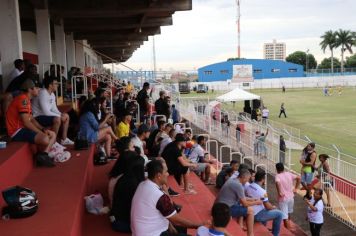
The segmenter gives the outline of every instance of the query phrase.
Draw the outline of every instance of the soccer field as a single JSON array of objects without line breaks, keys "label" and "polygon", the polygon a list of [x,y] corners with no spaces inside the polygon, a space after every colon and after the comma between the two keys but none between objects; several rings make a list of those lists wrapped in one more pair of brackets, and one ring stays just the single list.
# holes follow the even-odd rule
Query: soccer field
[{"label": "soccer field", "polygon": [[[270,111],[270,119],[301,129],[301,135],[306,135],[320,145],[327,147],[332,148],[331,144],[337,145],[341,152],[354,156],[356,156],[356,90],[353,88],[343,88],[341,97],[335,90],[333,96],[324,96],[321,89],[314,89],[308,88],[306,89],[299,89],[287,90],[286,93],[282,93],[281,89],[277,89],[251,90],[251,92],[260,95],[265,105]],[[181,96],[187,97],[207,97],[211,100],[222,93],[196,94],[194,91],[189,94]],[[235,108],[232,104],[224,104],[224,109],[242,111],[244,104],[240,102],[235,104]],[[284,102],[288,118],[278,118],[280,105]]]}]

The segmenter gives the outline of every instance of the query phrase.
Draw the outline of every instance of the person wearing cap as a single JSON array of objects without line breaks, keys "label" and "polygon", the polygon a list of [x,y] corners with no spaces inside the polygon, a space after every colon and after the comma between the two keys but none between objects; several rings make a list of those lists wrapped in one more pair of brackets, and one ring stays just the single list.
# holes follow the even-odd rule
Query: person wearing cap
[{"label": "person wearing cap", "polygon": [[27,79],[29,79],[33,80],[35,84],[39,83],[39,81],[37,72],[37,68],[34,64],[29,64],[21,74],[16,77],[12,79],[10,83],[6,89],[5,92],[3,99],[3,113],[5,114],[9,105],[14,97],[18,96],[21,92],[19,88],[20,88],[22,83]]},{"label": "person wearing cap", "polygon": [[69,117],[67,113],[61,113],[58,109],[56,103],[56,98],[54,93],[58,88],[58,83],[57,78],[53,76],[49,76],[43,80],[44,88],[40,89],[38,96],[33,98],[31,102],[32,102],[33,115],[40,124],[45,127],[49,127],[58,135],[59,130],[62,125],[62,132],[61,145],[72,145],[75,143],[67,137],[67,133],[69,125]]},{"label": "person wearing cap", "polygon": [[197,143],[193,145],[191,152],[188,158],[192,163],[196,163],[197,164],[197,168],[191,168],[191,170],[195,172],[198,176],[199,175],[206,185],[214,185],[210,178],[211,173],[211,169],[210,164],[213,164],[214,162],[213,160],[209,160],[209,159],[205,157],[209,154],[205,152],[204,148],[206,144],[205,136],[199,136],[197,139]]},{"label": "person wearing cap", "polygon": [[132,140],[133,143],[136,148],[137,146],[140,150],[140,154],[145,160],[145,164],[147,164],[149,160],[145,153],[144,148],[144,141],[148,139],[150,135],[150,131],[147,125],[145,124],[141,124],[138,129],[137,134]]},{"label": "person wearing cap", "polygon": [[20,89],[22,93],[13,99],[7,111],[6,116],[6,125],[8,133],[12,141],[16,141],[29,142],[38,146],[40,151],[36,157],[42,157],[37,160],[37,164],[41,165],[50,166],[54,165],[48,156],[48,152],[56,140],[56,134],[52,131],[48,130],[37,122],[32,115],[31,98],[37,96],[39,90],[37,85],[30,79],[26,79],[21,85]]},{"label": "person wearing cap", "polygon": [[163,151],[161,155],[166,162],[167,163],[168,171],[170,175],[174,175],[175,179],[180,186],[181,184],[181,178],[183,175],[183,179],[184,193],[187,194],[197,194],[193,189],[189,189],[188,178],[188,173],[189,175],[188,168],[197,168],[199,165],[189,162],[183,153],[183,149],[184,149],[186,144],[186,140],[183,134],[177,134],[174,141],[167,145]]},{"label": "person wearing cap", "polygon": [[131,124],[132,117],[131,113],[130,113],[126,111],[122,120],[119,124],[116,129],[116,135],[119,139],[125,136],[129,136],[130,132],[130,122]]}]

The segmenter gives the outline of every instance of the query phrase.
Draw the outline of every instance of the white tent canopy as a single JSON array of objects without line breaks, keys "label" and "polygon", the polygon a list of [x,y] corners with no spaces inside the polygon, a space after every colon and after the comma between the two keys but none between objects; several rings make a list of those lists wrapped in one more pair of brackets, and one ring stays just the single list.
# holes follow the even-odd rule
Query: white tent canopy
[{"label": "white tent canopy", "polygon": [[260,99],[260,96],[253,94],[241,89],[237,88],[235,88],[235,89],[231,91],[216,98],[217,101],[224,102],[231,102],[236,101],[234,102],[240,101]]}]

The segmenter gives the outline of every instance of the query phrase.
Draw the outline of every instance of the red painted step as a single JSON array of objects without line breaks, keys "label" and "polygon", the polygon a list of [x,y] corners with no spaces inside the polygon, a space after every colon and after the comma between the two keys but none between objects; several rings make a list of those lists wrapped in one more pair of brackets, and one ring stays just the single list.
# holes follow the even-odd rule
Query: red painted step
[{"label": "red painted step", "polygon": [[[83,197],[85,193],[89,182],[91,182],[91,174],[93,170],[93,161],[94,145],[89,150],[81,151],[72,151],[72,157],[69,161],[59,164],[53,168],[34,168],[22,183],[18,183],[25,187],[30,188],[36,192],[38,196],[40,204],[38,212],[34,215],[28,218],[22,219],[12,219],[8,221],[0,221],[1,235],[21,236],[25,235],[48,236],[81,236],[81,226],[82,216],[84,212],[84,204]],[[22,158],[30,158],[27,156],[22,156]],[[80,156],[75,155],[80,152]]]},{"label": "red painted step", "polygon": [[[32,170],[34,165],[33,166],[33,161],[31,149],[29,144],[24,142],[10,142],[12,143],[7,143],[7,147],[4,149],[0,149],[0,192],[9,187],[22,183]],[[5,203],[4,202],[2,196],[0,196],[0,207],[3,207]]]}]

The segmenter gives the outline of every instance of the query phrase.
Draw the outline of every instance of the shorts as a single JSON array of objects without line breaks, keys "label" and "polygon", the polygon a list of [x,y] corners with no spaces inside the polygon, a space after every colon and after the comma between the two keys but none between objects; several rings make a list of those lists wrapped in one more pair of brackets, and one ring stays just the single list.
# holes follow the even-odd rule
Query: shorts
[{"label": "shorts", "polygon": [[38,134],[34,131],[29,129],[23,128],[21,128],[11,139],[12,141],[25,142],[29,142],[33,144],[35,144],[35,136]]},{"label": "shorts", "polygon": [[293,213],[294,204],[294,200],[292,197],[292,199],[281,201],[278,203],[279,207],[279,208],[283,213],[283,218],[281,219],[286,220],[288,219],[288,215],[292,213]]},{"label": "shorts", "polygon": [[45,127],[49,127],[53,125],[54,121],[54,118],[55,120],[56,116],[38,116],[34,118],[36,119],[36,121],[40,124]]},{"label": "shorts", "polygon": [[230,207],[231,216],[234,217],[246,217],[247,215],[247,207],[245,207],[240,204],[236,204]]},{"label": "shorts", "polygon": [[203,171],[204,173],[207,165],[207,163],[197,163],[198,167],[197,165],[197,168],[190,168],[190,170],[195,172],[197,174],[201,174]]},{"label": "shorts", "polygon": [[313,179],[313,173],[303,173],[301,177],[301,181],[302,183],[311,184]]}]

